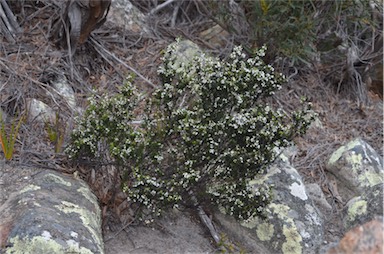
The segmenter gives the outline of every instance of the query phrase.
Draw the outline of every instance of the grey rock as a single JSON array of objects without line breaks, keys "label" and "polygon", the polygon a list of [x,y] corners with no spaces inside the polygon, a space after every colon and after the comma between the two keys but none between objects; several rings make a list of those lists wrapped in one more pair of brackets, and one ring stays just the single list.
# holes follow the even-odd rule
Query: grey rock
[{"label": "grey rock", "polygon": [[249,251],[259,253],[316,253],[323,239],[323,222],[316,208],[312,205],[312,201],[308,196],[302,180],[297,171],[284,160],[280,159],[271,166],[265,176],[250,182],[256,187],[266,182],[273,185],[273,199],[267,208],[267,219],[255,218],[238,223],[226,215],[219,213],[216,214],[221,224],[229,235],[239,242]]},{"label": "grey rock", "polygon": [[38,173],[31,180],[29,184],[22,189],[10,195],[8,199],[0,208],[0,246],[4,247],[5,253],[38,253],[42,254],[61,253],[104,253],[101,229],[101,217],[97,199],[84,182],[73,177],[63,175],[53,171],[46,170]]},{"label": "grey rock", "polygon": [[230,41],[230,34],[220,26],[219,25],[215,25],[201,32],[199,35],[200,38],[205,41],[210,45],[215,48],[221,49],[225,48]]},{"label": "grey rock", "polygon": [[128,0],[113,0],[111,4],[110,10],[107,18],[107,22],[110,22],[117,26],[130,31],[141,33],[148,33],[148,30],[145,25],[145,20],[146,18],[144,14],[138,9]]},{"label": "grey rock", "polygon": [[29,99],[27,99],[28,117],[29,121],[36,121],[40,123],[44,123],[49,122],[53,124],[55,121],[56,113],[52,110],[53,109],[43,102],[33,98]]},{"label": "grey rock", "polygon": [[306,189],[309,197],[311,198],[314,203],[315,206],[320,210],[322,215],[325,216],[331,213],[332,211],[332,207],[328,202],[325,197],[323,192],[319,185],[315,183],[311,183],[306,185]]},{"label": "grey rock", "polygon": [[383,184],[378,184],[373,187],[367,192],[360,196],[354,198],[349,201],[343,211],[344,218],[343,220],[344,226],[347,230],[358,225],[360,225],[371,220],[377,216],[383,215]]},{"label": "grey rock", "polygon": [[76,111],[76,101],[75,94],[72,88],[69,84],[68,81],[64,75],[60,75],[55,82],[52,83],[52,85],[55,90],[56,94],[62,97],[71,111]]},{"label": "grey rock", "polygon": [[326,168],[336,178],[339,192],[343,199],[347,201],[356,196],[358,196],[366,192],[375,185],[382,183],[384,179],[383,175],[384,171],[383,166],[383,160],[371,146],[359,138],[358,138],[341,147],[331,155],[331,157],[328,162]]}]

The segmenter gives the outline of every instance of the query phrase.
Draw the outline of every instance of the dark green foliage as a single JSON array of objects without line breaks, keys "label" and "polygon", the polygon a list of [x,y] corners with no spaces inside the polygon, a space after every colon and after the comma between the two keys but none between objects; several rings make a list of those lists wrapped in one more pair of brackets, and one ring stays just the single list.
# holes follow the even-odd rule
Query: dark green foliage
[{"label": "dark green foliage", "polygon": [[133,103],[129,87],[123,89],[122,93],[108,99],[92,102],[72,137],[73,143],[68,149],[71,155],[77,156],[82,152],[87,152],[91,156],[96,156],[98,143],[105,144],[113,158],[120,164],[124,163],[125,177],[124,189],[132,202],[140,204],[143,218],[146,212],[159,216],[163,209],[181,205],[188,207],[210,203],[216,203],[237,219],[245,220],[251,217],[263,215],[264,208],[270,201],[270,185],[250,186],[249,181],[260,176],[268,165],[274,161],[277,155],[276,149],[288,146],[294,136],[305,132],[311,120],[307,106],[289,117],[280,110],[273,110],[270,106],[261,104],[260,99],[273,95],[281,86],[285,78],[274,71],[273,67],[264,63],[261,59],[265,53],[265,48],[260,49],[254,58],[247,58],[240,47],[235,48],[227,62],[211,57],[203,55],[198,56],[186,64],[176,62],[175,45],[169,47],[164,56],[164,66],[158,71],[164,83],[150,101],[145,120],[140,128],[135,129],[131,127]]}]

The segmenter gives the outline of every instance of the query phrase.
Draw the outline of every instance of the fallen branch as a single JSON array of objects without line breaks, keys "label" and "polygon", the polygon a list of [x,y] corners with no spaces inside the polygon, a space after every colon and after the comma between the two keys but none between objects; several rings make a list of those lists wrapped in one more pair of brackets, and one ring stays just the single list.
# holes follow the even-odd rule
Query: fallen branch
[{"label": "fallen branch", "polygon": [[15,17],[13,13],[10,9],[6,1],[4,0],[0,0],[0,32],[4,34],[7,40],[14,43],[15,41],[16,34],[21,32],[21,28],[17,22]]},{"label": "fallen branch", "polygon": [[198,207],[197,206],[198,214],[202,222],[208,229],[213,239],[215,240],[216,244],[219,244],[221,239],[217,231],[212,222],[212,221],[202,208],[200,205]]},{"label": "fallen branch", "polygon": [[219,248],[221,252],[226,253],[228,252],[227,246],[231,246],[231,248],[238,249],[237,246],[236,246],[219,235],[219,233],[216,229],[216,228],[213,224],[211,219],[204,210],[199,204],[195,195],[190,191],[189,193],[191,197],[191,199],[197,208],[197,213],[199,216],[202,223],[208,228],[209,232],[211,235],[216,244]]},{"label": "fallen branch", "polygon": [[91,36],[90,39],[91,42],[97,52],[112,66],[113,66],[109,59],[108,58],[105,54],[109,55],[114,60],[121,64],[125,67],[129,69],[135,73],[135,74],[146,82],[151,86],[154,88],[156,88],[156,84],[155,86],[149,79],[145,77],[132,67],[128,65],[120,59],[113,54],[113,53],[106,49],[95,39]]},{"label": "fallen branch", "polygon": [[163,3],[158,5],[156,8],[152,9],[150,13],[148,14],[152,15],[159,11],[168,5],[174,2],[176,0],[169,0]]}]

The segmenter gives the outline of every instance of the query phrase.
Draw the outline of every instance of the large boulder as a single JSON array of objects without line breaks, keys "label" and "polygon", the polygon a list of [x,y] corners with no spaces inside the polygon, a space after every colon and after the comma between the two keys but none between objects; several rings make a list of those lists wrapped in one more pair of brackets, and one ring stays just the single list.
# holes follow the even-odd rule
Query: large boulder
[{"label": "large boulder", "polygon": [[289,164],[287,158],[279,159],[276,163],[269,168],[267,173],[263,178],[254,180],[250,183],[256,187],[266,182],[273,186],[273,199],[266,209],[267,215],[265,219],[260,218],[256,218],[246,221],[238,222],[221,212],[216,213],[217,218],[228,234],[243,247],[249,251],[259,253],[316,253],[323,239],[323,231],[322,220],[316,208],[313,206],[312,201],[307,194],[305,187],[301,178],[297,171]]},{"label": "large boulder", "polygon": [[336,178],[339,193],[344,200],[347,201],[356,196],[358,196],[370,190],[374,186],[378,184],[382,184],[384,179],[383,160],[372,147],[361,139],[358,138],[341,147],[332,154],[326,166],[327,171]]},{"label": "large boulder", "polygon": [[60,174],[54,171],[46,170],[38,173],[32,178],[29,184],[17,192],[12,193],[7,200],[0,208],[0,247],[7,253],[37,253],[41,254],[62,253],[104,253],[101,229],[101,216],[99,206],[95,196],[84,182],[71,176]]},{"label": "large boulder", "polygon": [[348,201],[343,211],[344,215],[343,223],[346,230],[373,219],[377,215],[383,215],[383,183],[384,177],[383,160],[371,146],[362,140],[358,138],[343,146],[333,153],[327,164],[327,169],[331,177],[337,182],[338,190],[340,197],[343,201]]}]

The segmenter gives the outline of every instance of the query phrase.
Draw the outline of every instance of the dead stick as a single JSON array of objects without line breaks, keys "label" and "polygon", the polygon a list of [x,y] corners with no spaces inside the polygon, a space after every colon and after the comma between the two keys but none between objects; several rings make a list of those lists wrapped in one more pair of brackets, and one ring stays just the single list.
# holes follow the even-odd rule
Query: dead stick
[{"label": "dead stick", "polygon": [[132,67],[128,65],[121,60],[117,57],[111,52],[106,49],[98,42],[92,37],[90,37],[91,41],[95,47],[95,48],[103,51],[112,57],[113,59],[132,71],[138,76],[141,78],[154,88],[156,88],[156,87],[150,80],[145,77]]},{"label": "dead stick", "polygon": [[176,0],[169,0],[159,5],[155,8],[151,10],[150,15],[153,15],[154,14],[168,5],[175,1]]}]

